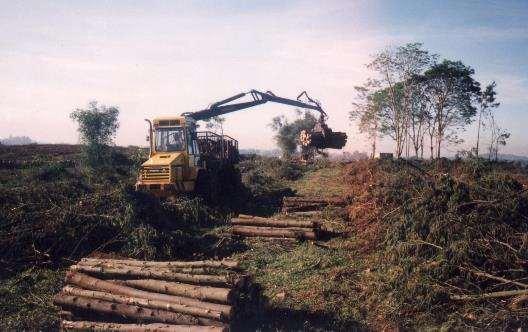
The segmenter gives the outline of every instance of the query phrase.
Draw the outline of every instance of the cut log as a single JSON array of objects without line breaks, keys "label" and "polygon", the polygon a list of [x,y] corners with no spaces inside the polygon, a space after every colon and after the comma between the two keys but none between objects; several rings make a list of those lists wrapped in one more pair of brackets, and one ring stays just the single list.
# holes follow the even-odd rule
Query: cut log
[{"label": "cut log", "polygon": [[85,266],[88,268],[96,268],[108,270],[109,269],[127,269],[140,270],[144,272],[148,272],[149,271],[157,273],[163,273],[167,274],[176,273],[198,275],[216,275],[224,273],[225,274],[230,273],[226,270],[215,268],[204,268],[182,267],[155,267],[151,266],[145,267],[140,267],[132,266],[120,263],[114,263],[104,262],[96,264],[92,264],[81,261],[76,266]]},{"label": "cut log", "polygon": [[289,219],[287,220],[283,220],[263,218],[233,218],[230,223],[233,225],[261,226],[270,227],[282,227],[287,228],[291,227],[304,228],[318,228],[320,224],[316,221],[302,221]]},{"label": "cut log", "polygon": [[274,228],[256,227],[246,226],[234,226],[230,229],[232,234],[250,237],[264,237],[287,238],[295,238],[315,240],[317,236],[315,232],[311,230],[299,228],[300,229],[288,228],[282,228],[280,229]]},{"label": "cut log", "polygon": [[219,320],[223,319],[222,313],[219,311],[215,311],[208,309],[193,307],[185,305],[177,304],[165,301],[144,299],[144,298],[131,297],[122,295],[117,295],[106,292],[87,290],[70,286],[66,286],[61,290],[66,294],[80,297],[97,299],[117,303],[131,305],[148,308],[165,310],[189,315],[214,319]]},{"label": "cut log", "polygon": [[288,216],[299,217],[316,217],[314,216],[320,217],[322,213],[322,211],[299,211],[295,212],[295,211],[290,212],[282,211],[283,213],[287,213]]},{"label": "cut log", "polygon": [[208,326],[178,325],[171,325],[158,323],[148,324],[129,324],[107,323],[101,322],[79,321],[73,321],[63,320],[61,323],[61,330],[70,331],[101,331],[124,332],[144,332],[151,331],[164,332],[223,332],[228,330],[224,327]]},{"label": "cut log", "polygon": [[226,304],[232,303],[235,296],[236,291],[232,289],[206,286],[200,286],[150,279],[137,279],[133,280],[110,280],[113,282],[131,287],[173,295],[188,297],[204,301],[215,301]]},{"label": "cut log", "polygon": [[95,312],[114,315],[130,319],[145,321],[167,323],[194,325],[198,325],[200,321],[196,318],[191,316],[164,310],[151,309],[132,305],[122,304],[118,304],[107,301],[63,294],[59,294],[54,299],[54,303],[63,307],[76,309],[80,309]]},{"label": "cut log", "polygon": [[200,261],[186,261],[176,262],[172,261],[164,262],[149,261],[108,259],[87,258],[83,258],[81,262],[86,265],[95,265],[103,263],[114,263],[133,266],[142,267],[176,267],[207,268],[214,268],[237,269],[239,268],[239,264],[237,261],[229,260],[212,261],[208,260]]},{"label": "cut log", "polygon": [[295,196],[293,197],[284,197],[283,199],[283,203],[316,203],[330,205],[342,206],[347,205],[345,201],[339,198],[326,198],[304,197],[299,197]]},{"label": "cut log", "polygon": [[325,206],[319,205],[304,205],[300,206],[284,206],[281,208],[281,212],[285,213],[294,212],[301,212],[314,211],[318,211],[323,210]]},{"label": "cut log", "polygon": [[111,277],[133,277],[149,279],[159,279],[183,282],[188,283],[204,285],[211,285],[230,286],[236,284],[236,276],[224,275],[220,276],[214,275],[187,274],[168,271],[166,270],[144,269],[145,268],[131,266],[111,268],[105,268],[104,266],[72,265],[69,270],[99,275],[105,275]]},{"label": "cut log", "polygon": [[154,293],[141,290],[95,278],[81,273],[69,271],[66,276],[66,283],[72,284],[82,288],[99,291],[102,291],[125,296],[142,298],[152,300],[157,300],[164,301],[176,304],[192,306],[192,307],[203,308],[221,312],[224,317],[230,318],[232,314],[232,307],[227,305],[205,302],[194,299],[184,297],[180,297],[172,295]]},{"label": "cut log", "polygon": [[73,316],[74,317],[71,311],[61,310],[58,315],[59,315],[59,318],[65,320],[69,320],[69,321],[73,320]]}]

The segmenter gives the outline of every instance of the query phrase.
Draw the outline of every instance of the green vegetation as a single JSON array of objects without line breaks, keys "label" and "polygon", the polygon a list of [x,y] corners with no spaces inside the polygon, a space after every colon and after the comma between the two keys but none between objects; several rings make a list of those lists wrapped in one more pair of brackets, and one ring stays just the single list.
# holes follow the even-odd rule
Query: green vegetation
[{"label": "green vegetation", "polygon": [[307,130],[309,131],[313,129],[317,121],[316,117],[308,111],[303,112],[298,112],[298,118],[291,122],[290,122],[283,116],[279,116],[272,119],[271,128],[276,132],[275,139],[279,148],[281,149],[283,157],[287,159],[291,157],[296,152],[299,145],[300,144],[298,140],[300,134],[302,130]]},{"label": "green vegetation", "polygon": [[49,301],[62,282],[58,272],[83,257],[101,252],[146,259],[185,259],[229,255],[230,241],[223,241],[221,246],[216,246],[219,239],[216,234],[207,230],[225,223],[225,215],[205,206],[199,198],[183,198],[175,202],[165,202],[132,190],[137,168],[138,149],[113,149],[111,155],[120,156],[112,161],[114,171],[100,177],[85,176],[84,167],[79,162],[82,158],[81,148],[66,146],[52,154],[46,154],[46,145],[39,154],[37,146],[31,155],[24,155],[24,147],[0,147],[0,154],[4,159],[17,158],[14,169],[0,169],[0,270],[1,287],[0,306],[0,324],[1,328],[24,329],[56,327],[56,315]]},{"label": "green vegetation", "polygon": [[373,56],[367,67],[372,70],[372,76],[363,85],[356,87],[356,97],[350,116],[351,121],[357,121],[358,129],[367,136],[371,144],[371,157],[375,156],[377,139],[382,136],[388,137],[394,141],[396,158],[415,156],[422,159],[428,151],[431,159],[442,157],[441,150],[450,144],[457,144],[462,142],[460,135],[478,114],[476,153],[478,157],[482,131],[486,126],[489,130],[490,140],[489,148],[490,154],[497,156],[499,148],[507,143],[510,135],[507,131],[499,127],[493,114],[499,104],[496,100],[496,85],[494,81],[481,90],[481,83],[475,79],[475,70],[462,62],[448,59],[439,60],[439,55],[430,53],[421,43],[410,43],[397,47],[384,49]]},{"label": "green vegetation", "polygon": [[111,162],[114,158],[112,151],[109,147],[112,143],[115,135],[119,126],[118,118],[119,110],[117,107],[108,107],[104,105],[100,105],[95,101],[91,101],[85,109],[77,109],[70,114],[70,118],[78,123],[78,129],[83,147],[85,165],[92,171],[100,171],[112,166]]},{"label": "green vegetation", "polygon": [[79,146],[33,146],[29,147],[1,147],[0,190],[0,328],[5,329],[52,329],[57,327],[56,309],[50,305],[52,296],[61,286],[64,269],[80,258],[89,255],[108,255],[152,259],[192,259],[232,257],[239,259],[259,284],[262,297],[258,313],[240,323],[241,330],[317,330],[454,328],[505,329],[526,328],[527,311],[522,299],[511,297],[478,301],[454,300],[452,296],[475,295],[522,288],[514,283],[491,279],[489,275],[522,284],[528,283],[524,265],[528,261],[526,245],[528,206],[528,169],[515,164],[478,161],[474,159],[417,163],[367,160],[341,164],[322,160],[313,165],[297,165],[277,159],[254,156],[245,157],[238,167],[244,181],[237,209],[249,214],[270,215],[277,212],[281,198],[295,193],[320,197],[346,197],[350,203],[346,214],[323,211],[321,218],[325,227],[341,230],[342,234],[324,242],[280,245],[259,241],[238,241],[225,236],[226,219],[233,211],[205,205],[199,198],[184,197],[174,202],[160,201],[132,190],[138,162],[145,158],[144,151],[134,148],[114,148],[113,172],[98,178],[87,176],[81,163],[82,153]]},{"label": "green vegetation", "polygon": [[[349,208],[349,222],[335,215],[323,214],[325,225],[344,224],[349,233],[347,237],[333,239],[321,245],[304,244],[287,249],[256,243],[253,249],[240,255],[249,270],[253,272],[273,310],[262,318],[261,325],[281,329],[326,329],[349,330],[354,327],[380,329],[429,329],[446,328],[513,329],[525,326],[528,313],[519,298],[510,297],[480,301],[461,301],[450,298],[459,295],[473,295],[523,288],[486,277],[481,273],[523,283],[528,279],[523,266],[527,260],[525,242],[527,232],[528,198],[526,189],[528,170],[519,165],[475,162],[477,160],[455,161],[442,160],[442,164],[434,163],[411,164],[407,162],[360,161],[345,165],[331,165],[327,168],[307,172],[299,180],[291,182],[299,192],[327,197],[348,191],[353,200]],[[296,324],[276,312],[290,314],[305,312],[302,322]],[[336,191],[312,190],[325,185],[330,178]]]}]

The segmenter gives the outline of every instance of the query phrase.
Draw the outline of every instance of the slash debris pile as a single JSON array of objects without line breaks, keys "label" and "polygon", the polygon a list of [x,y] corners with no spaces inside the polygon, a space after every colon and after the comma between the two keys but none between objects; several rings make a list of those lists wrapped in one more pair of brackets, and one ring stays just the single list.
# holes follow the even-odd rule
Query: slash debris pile
[{"label": "slash debris pile", "polygon": [[317,210],[321,210],[327,207],[342,207],[347,204],[344,200],[340,199],[336,199],[328,198],[323,199],[310,197],[284,197],[282,203],[282,213],[301,212],[312,211]]},{"label": "slash debris pile", "polygon": [[320,234],[320,224],[318,221],[308,220],[304,221],[300,220],[284,219],[275,219],[246,215],[239,215],[239,217],[231,219],[231,234],[246,237],[260,237],[272,239],[289,239],[293,240],[297,239],[302,240],[317,240]]},{"label": "slash debris pile", "polygon": [[241,298],[248,298],[250,286],[248,275],[239,273],[238,262],[229,260],[213,261],[166,262],[86,258],[71,267],[66,276],[66,285],[54,299],[54,303],[61,307],[62,328],[68,330],[77,330],[94,329],[121,331],[125,330],[144,331],[223,331],[227,329],[234,318],[241,313]]},{"label": "slash debris pile", "polygon": [[528,316],[528,202],[527,168],[506,163],[488,163],[482,160],[454,161],[443,160],[433,164],[386,161],[357,163],[350,167],[348,178],[354,192],[354,202],[349,208],[352,223],[361,249],[366,255],[369,268],[362,273],[360,282],[364,286],[361,297],[373,319],[382,319],[405,329],[428,326],[441,326],[445,328],[470,327],[485,329],[525,329]]}]

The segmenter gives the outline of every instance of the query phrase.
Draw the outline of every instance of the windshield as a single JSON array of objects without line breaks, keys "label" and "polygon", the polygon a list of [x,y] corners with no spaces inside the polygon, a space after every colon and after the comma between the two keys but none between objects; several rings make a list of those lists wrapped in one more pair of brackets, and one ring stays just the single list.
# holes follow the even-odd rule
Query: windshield
[{"label": "windshield", "polygon": [[184,129],[181,127],[174,127],[170,128],[158,128],[155,133],[156,151],[163,152],[181,151],[185,149],[184,140]]}]

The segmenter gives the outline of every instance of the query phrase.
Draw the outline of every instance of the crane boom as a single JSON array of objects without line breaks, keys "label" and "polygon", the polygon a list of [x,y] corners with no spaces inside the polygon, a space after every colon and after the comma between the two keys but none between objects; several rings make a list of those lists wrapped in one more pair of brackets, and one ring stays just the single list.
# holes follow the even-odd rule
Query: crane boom
[{"label": "crane boom", "polygon": [[[279,97],[269,91],[263,92],[256,90],[252,90],[245,93],[241,93],[217,102],[213,103],[209,108],[195,112],[182,113],[182,115],[190,117],[196,120],[205,120],[214,117],[245,109],[266,103],[267,102],[274,102],[302,108],[318,111],[323,119],[327,117],[327,115],[318,102],[309,97],[304,90],[297,98],[297,100]],[[229,104],[248,95],[254,100],[246,102],[241,102]],[[307,102],[300,100],[304,95],[307,100]]]}]

